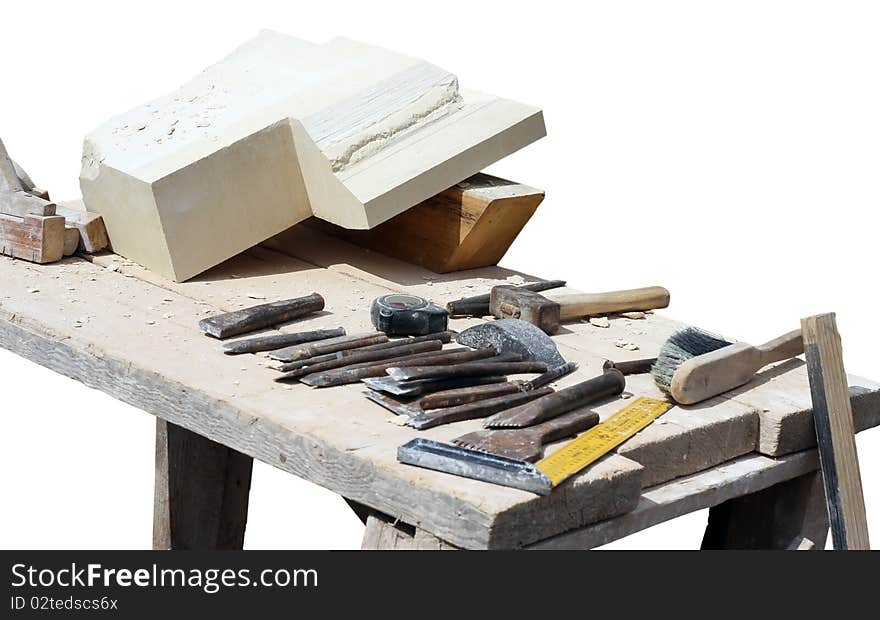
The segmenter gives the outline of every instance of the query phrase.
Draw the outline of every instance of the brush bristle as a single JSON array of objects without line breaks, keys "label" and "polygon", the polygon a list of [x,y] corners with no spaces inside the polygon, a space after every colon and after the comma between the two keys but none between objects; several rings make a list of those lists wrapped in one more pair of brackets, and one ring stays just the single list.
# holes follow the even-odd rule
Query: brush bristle
[{"label": "brush bristle", "polygon": [[731,345],[732,343],[702,330],[692,327],[688,327],[673,334],[662,346],[656,361],[651,370],[652,375],[657,386],[663,391],[668,393],[674,372],[685,362],[694,357]]}]

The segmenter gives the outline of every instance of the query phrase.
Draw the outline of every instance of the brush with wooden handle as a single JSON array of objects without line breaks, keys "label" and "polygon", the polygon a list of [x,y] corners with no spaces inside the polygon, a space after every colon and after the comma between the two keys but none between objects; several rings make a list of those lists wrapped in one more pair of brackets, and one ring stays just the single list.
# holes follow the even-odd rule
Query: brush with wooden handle
[{"label": "brush with wooden handle", "polygon": [[804,352],[801,330],[794,330],[757,347],[744,343],[732,343],[696,328],[688,327],[674,334],[663,345],[651,373],[658,387],[672,397],[677,403],[686,405],[698,403],[749,382],[760,369],[770,364],[796,357]]}]

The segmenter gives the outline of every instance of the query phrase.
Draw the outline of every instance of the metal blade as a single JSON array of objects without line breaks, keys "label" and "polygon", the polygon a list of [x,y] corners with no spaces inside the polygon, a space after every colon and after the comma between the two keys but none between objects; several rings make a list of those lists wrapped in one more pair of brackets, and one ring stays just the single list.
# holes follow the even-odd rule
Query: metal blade
[{"label": "metal blade", "polygon": [[422,413],[422,408],[401,402],[382,393],[377,391],[368,390],[363,393],[367,399],[376,403],[397,415],[403,415],[409,417]]},{"label": "metal blade", "polygon": [[553,487],[551,481],[531,463],[499,456],[423,438],[416,438],[399,447],[398,452],[398,461],[403,463],[532,492],[542,495],[548,495]]}]

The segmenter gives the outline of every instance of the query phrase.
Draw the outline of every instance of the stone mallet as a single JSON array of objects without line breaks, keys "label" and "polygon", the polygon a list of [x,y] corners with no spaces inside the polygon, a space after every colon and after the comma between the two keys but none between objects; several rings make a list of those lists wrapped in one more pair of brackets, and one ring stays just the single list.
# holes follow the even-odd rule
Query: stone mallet
[{"label": "stone mallet", "polygon": [[669,305],[670,295],[667,289],[658,286],[593,294],[571,294],[550,299],[538,293],[518,287],[502,285],[493,288],[490,295],[490,313],[498,318],[514,318],[524,320],[537,326],[548,334],[555,334],[559,329],[561,321],[584,317],[631,311],[640,311],[664,308]]}]

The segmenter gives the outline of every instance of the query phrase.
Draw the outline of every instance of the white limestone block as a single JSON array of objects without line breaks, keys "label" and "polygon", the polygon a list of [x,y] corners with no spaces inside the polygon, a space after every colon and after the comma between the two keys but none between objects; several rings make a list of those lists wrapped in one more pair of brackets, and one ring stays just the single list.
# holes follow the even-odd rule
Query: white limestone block
[{"label": "white limestone block", "polygon": [[80,183],[87,208],[103,215],[114,251],[178,282],[191,277],[313,215],[347,228],[372,228],[544,135],[543,116],[536,108],[460,89],[456,76],[420,60],[342,38],[317,45],[265,31],[174,92],[109,120],[86,137]]}]

